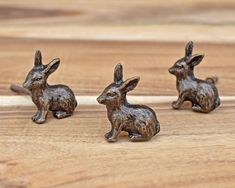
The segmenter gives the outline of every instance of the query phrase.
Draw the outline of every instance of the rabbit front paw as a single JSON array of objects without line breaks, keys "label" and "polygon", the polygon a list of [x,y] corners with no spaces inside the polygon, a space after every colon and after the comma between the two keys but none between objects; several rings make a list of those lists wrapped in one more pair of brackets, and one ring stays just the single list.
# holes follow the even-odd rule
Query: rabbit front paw
[{"label": "rabbit front paw", "polygon": [[34,120],[33,120],[35,123],[40,124],[44,123],[46,119],[42,117],[38,117]]},{"label": "rabbit front paw", "polygon": [[32,117],[32,121],[34,121],[35,122],[38,118],[39,120],[40,115],[40,111],[37,111],[35,115],[33,116]]},{"label": "rabbit front paw", "polygon": [[173,101],[172,103],[172,107],[175,109],[179,109],[180,107],[179,103],[177,102],[179,101]]},{"label": "rabbit front paw", "polygon": [[107,140],[109,142],[116,142],[117,140],[117,138],[112,135],[112,131],[111,131],[105,134],[106,141]]},{"label": "rabbit front paw", "polygon": [[105,138],[108,139],[110,137],[111,133],[111,131],[105,134]]}]

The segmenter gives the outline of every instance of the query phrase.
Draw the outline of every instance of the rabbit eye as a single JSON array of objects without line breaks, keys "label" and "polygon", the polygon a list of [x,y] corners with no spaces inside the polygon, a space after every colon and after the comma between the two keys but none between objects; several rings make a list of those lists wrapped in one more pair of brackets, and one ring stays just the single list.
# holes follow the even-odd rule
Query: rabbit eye
[{"label": "rabbit eye", "polygon": [[185,67],[182,65],[178,65],[178,69],[179,68],[181,69]]},{"label": "rabbit eye", "polygon": [[115,92],[111,92],[106,94],[111,97],[112,97],[116,95],[116,93]]},{"label": "rabbit eye", "polygon": [[39,81],[43,78],[39,77],[34,79],[37,81]]}]

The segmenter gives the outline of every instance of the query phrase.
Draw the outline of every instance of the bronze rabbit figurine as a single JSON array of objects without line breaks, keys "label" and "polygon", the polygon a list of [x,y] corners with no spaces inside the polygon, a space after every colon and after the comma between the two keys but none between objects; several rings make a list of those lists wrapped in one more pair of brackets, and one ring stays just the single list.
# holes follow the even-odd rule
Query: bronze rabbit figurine
[{"label": "bronze rabbit figurine", "polygon": [[184,101],[191,101],[192,105],[192,110],[198,112],[209,113],[220,105],[220,100],[217,88],[216,89],[215,83],[217,82],[217,78],[213,77],[208,78],[205,80],[197,79],[194,75],[194,67],[200,63],[205,55],[199,54],[192,55],[193,49],[193,42],[191,41],[186,45],[185,52],[185,56],[177,61],[169,70],[170,73],[176,76],[176,85],[179,95],[178,99],[171,104],[174,109],[179,109]]},{"label": "bronze rabbit figurine", "polygon": [[30,94],[34,103],[37,107],[38,111],[36,113],[32,118],[33,121],[39,124],[45,123],[49,109],[53,113],[54,117],[59,119],[67,117],[72,115],[77,105],[77,101],[73,92],[68,86],[62,85],[48,85],[47,80],[48,76],[55,71],[58,67],[60,63],[60,59],[56,59],[52,60],[49,64],[45,65],[42,64],[42,57],[40,51],[36,51],[35,56],[34,66],[27,76],[22,88],[13,85],[11,88],[13,91],[28,94]]},{"label": "bronze rabbit figurine", "polygon": [[96,100],[101,104],[106,105],[108,118],[112,126],[111,131],[105,134],[105,137],[108,142],[113,142],[117,141],[118,136],[121,131],[125,131],[129,133],[129,137],[131,141],[145,141],[149,140],[160,131],[160,125],[157,119],[155,112],[150,108],[146,106],[142,105],[132,105],[128,103],[126,97],[126,93],[134,89],[137,85],[140,79],[139,77],[134,77],[123,81],[123,69],[121,64],[117,64],[115,68],[114,75],[114,82],[104,89],[103,93]]}]

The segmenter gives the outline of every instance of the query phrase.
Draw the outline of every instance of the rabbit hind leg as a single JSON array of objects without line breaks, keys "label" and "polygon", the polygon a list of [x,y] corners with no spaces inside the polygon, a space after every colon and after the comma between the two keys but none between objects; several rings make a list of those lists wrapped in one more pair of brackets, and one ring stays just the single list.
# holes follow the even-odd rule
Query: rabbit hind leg
[{"label": "rabbit hind leg", "polygon": [[145,123],[139,123],[141,124],[137,124],[136,128],[137,127],[138,132],[136,132],[129,134],[129,136],[132,142],[133,141],[147,141],[151,139],[152,137],[151,133],[150,135],[150,130],[148,130],[147,125],[146,127]]},{"label": "rabbit hind leg", "polygon": [[150,138],[142,135],[143,134],[133,134],[129,135],[131,141],[135,142],[136,141],[146,141],[150,140]]},{"label": "rabbit hind leg", "polygon": [[192,110],[196,112],[208,113],[210,111],[208,109],[204,109],[200,106],[195,104],[192,106]]},{"label": "rabbit hind leg", "polygon": [[206,113],[210,112],[213,108],[213,104],[212,100],[208,95],[204,94],[198,94],[196,97],[197,102],[198,103],[194,104],[193,103],[192,110],[196,112]]},{"label": "rabbit hind leg", "polygon": [[53,114],[55,118],[60,119],[68,117],[72,115],[72,113],[64,111],[59,110],[57,111],[53,111]]}]

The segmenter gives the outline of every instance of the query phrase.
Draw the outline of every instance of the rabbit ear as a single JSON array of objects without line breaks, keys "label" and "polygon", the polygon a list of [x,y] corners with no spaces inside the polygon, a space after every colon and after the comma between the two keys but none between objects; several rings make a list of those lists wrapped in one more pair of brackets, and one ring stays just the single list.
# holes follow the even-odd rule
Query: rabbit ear
[{"label": "rabbit ear", "polygon": [[189,60],[187,64],[194,67],[195,66],[199,64],[202,60],[204,57],[204,55],[202,54],[198,54],[200,55],[193,55]]},{"label": "rabbit ear", "polygon": [[40,51],[38,49],[35,54],[35,58],[34,65],[35,67],[43,65],[42,64],[42,56]]},{"label": "rabbit ear", "polygon": [[121,91],[125,93],[130,91],[134,89],[137,85],[140,79],[140,77],[135,77],[128,79],[127,79],[124,83],[123,82],[119,88]]},{"label": "rabbit ear", "polygon": [[52,73],[58,68],[60,63],[60,59],[58,58],[57,58],[53,60],[47,65],[46,66],[46,67],[43,71],[43,73],[47,74],[45,75],[50,75]]},{"label": "rabbit ear", "polygon": [[114,72],[114,82],[117,83],[121,83],[123,80],[123,68],[121,64],[120,63],[116,65]]},{"label": "rabbit ear", "polygon": [[185,48],[185,57],[191,56],[193,51],[193,42],[191,41],[189,42],[188,42]]}]

